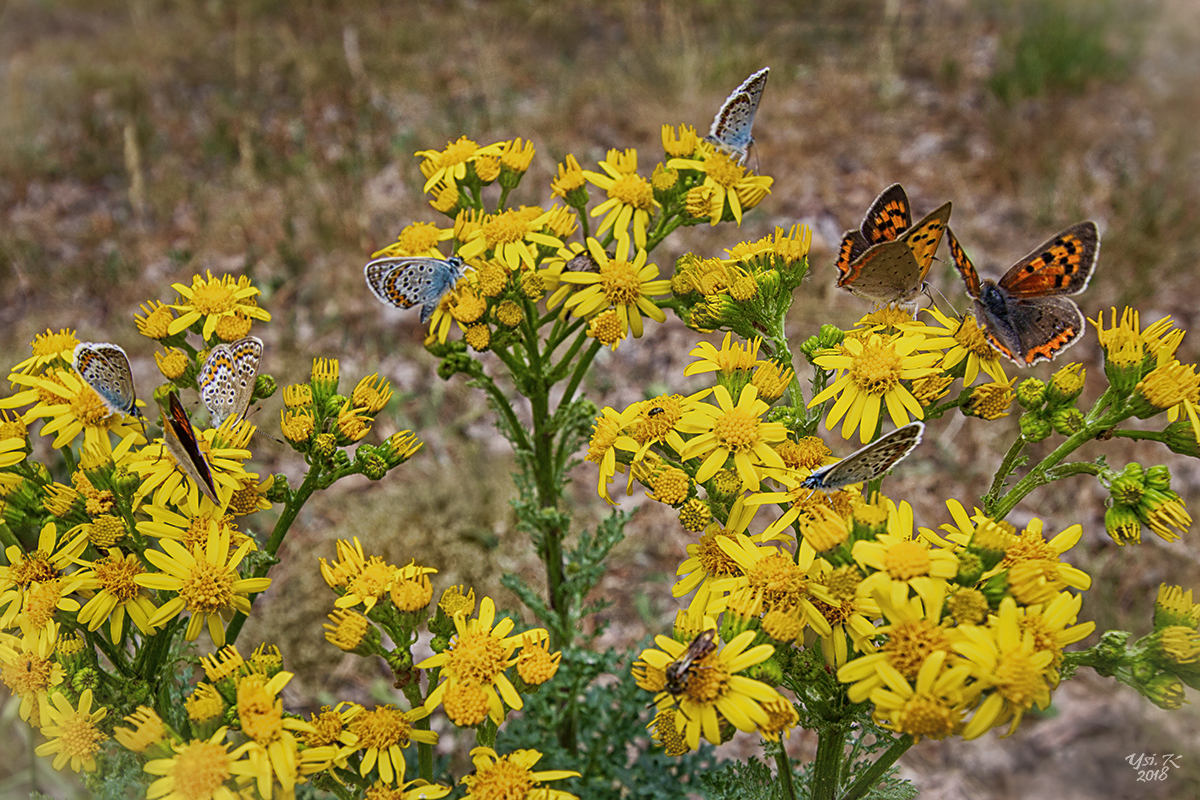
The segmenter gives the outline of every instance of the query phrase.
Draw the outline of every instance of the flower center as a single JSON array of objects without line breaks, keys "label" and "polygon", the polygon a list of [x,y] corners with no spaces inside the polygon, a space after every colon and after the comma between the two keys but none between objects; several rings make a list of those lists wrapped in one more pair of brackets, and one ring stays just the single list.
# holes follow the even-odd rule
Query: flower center
[{"label": "flower center", "polygon": [[36,550],[28,555],[24,560],[9,567],[8,578],[17,587],[25,588],[34,583],[44,582],[56,579],[59,574],[50,562],[47,554],[41,550]]},{"label": "flower center", "polygon": [[0,680],[16,694],[25,697],[48,688],[55,661],[49,660],[28,652],[22,652],[13,660],[0,661]]},{"label": "flower center", "polygon": [[128,559],[122,557],[114,551],[109,557],[95,563],[95,568],[98,578],[103,589],[113,595],[117,600],[119,604],[127,602],[137,597],[139,593],[139,588],[134,580],[135,576],[145,572],[135,557]]},{"label": "flower center", "polygon": [[967,314],[960,323],[958,328],[955,332],[954,337],[959,344],[970,353],[981,359],[989,360],[997,358],[997,354],[993,347],[989,344],[983,332],[972,314]]},{"label": "flower center", "polygon": [[64,351],[72,351],[80,343],[75,336],[64,329],[57,334],[52,333],[48,328],[46,333],[36,336],[32,343],[32,352],[34,356],[43,357],[56,355]]},{"label": "flower center", "polygon": [[741,180],[745,173],[745,169],[735,163],[723,152],[717,151],[712,157],[705,161],[705,174],[718,184],[726,188],[730,188],[734,186]]},{"label": "flower center", "polygon": [[185,800],[197,800],[210,797],[219,789],[230,776],[229,764],[230,758],[225,745],[207,742],[198,742],[189,745],[173,759],[171,774],[174,779],[174,795]]},{"label": "flower center", "polygon": [[236,301],[235,293],[231,288],[218,281],[207,281],[197,286],[194,291],[191,305],[202,315],[214,315],[228,312],[234,308]]},{"label": "flower center", "polygon": [[213,613],[230,608],[233,596],[232,586],[234,577],[228,569],[219,568],[204,560],[198,560],[182,583],[180,594],[187,608],[194,613]]},{"label": "flower center", "polygon": [[896,623],[892,626],[882,650],[888,654],[888,663],[909,680],[915,680],[927,656],[938,650],[949,652],[950,646],[943,629],[923,619],[911,622]]},{"label": "flower center", "polygon": [[91,427],[102,427],[103,423],[111,414],[98,395],[89,387],[84,387],[71,402],[71,414],[81,421],[85,425]]},{"label": "flower center", "polygon": [[617,177],[608,192],[609,198],[643,211],[649,211],[654,205],[653,189],[650,183],[640,176],[635,174],[628,174]]},{"label": "flower center", "polygon": [[382,597],[387,590],[388,585],[392,578],[394,568],[387,564],[379,556],[372,556],[364,566],[359,574],[348,583],[348,593],[356,595],[361,598]]},{"label": "flower center", "polygon": [[997,688],[1008,701],[1023,708],[1028,708],[1044,687],[1043,669],[1039,668],[1024,652],[1008,651],[1001,655],[996,668]]},{"label": "flower center", "polygon": [[927,736],[940,739],[952,733],[956,726],[956,719],[951,709],[934,697],[923,695],[915,695],[906,703],[902,716],[901,728],[907,733]]},{"label": "flower center", "polygon": [[897,580],[906,580],[916,576],[928,574],[931,562],[929,551],[923,546],[912,541],[905,540],[889,547],[885,559],[885,569],[891,577]]},{"label": "flower center", "polygon": [[743,574],[741,569],[736,562],[725,553],[718,544],[717,537],[731,535],[723,531],[717,531],[712,533],[706,533],[700,539],[696,556],[706,575],[713,577],[736,576]]},{"label": "flower center", "polygon": [[449,143],[438,160],[438,166],[443,169],[469,160],[479,148],[477,143],[463,136],[454,143]]},{"label": "flower center", "polygon": [[447,664],[449,671],[460,680],[481,685],[491,684],[497,675],[501,673],[505,667],[504,660],[504,645],[489,633],[469,631],[460,637],[453,646]]},{"label": "flower center", "polygon": [[891,391],[900,383],[902,365],[900,357],[892,347],[872,341],[864,345],[860,354],[854,358],[850,370],[851,378],[861,391],[877,395],[884,395]]},{"label": "flower center", "polygon": [[350,730],[359,737],[359,745],[361,749],[375,749],[384,750],[403,741],[406,743],[412,727],[393,706],[384,706],[358,715],[350,724]]},{"label": "flower center", "polygon": [[763,601],[764,609],[791,606],[805,588],[804,574],[788,555],[777,553],[760,560],[748,571],[746,576],[749,586],[763,592]]},{"label": "flower center", "polygon": [[470,784],[471,796],[493,800],[506,800],[510,798],[524,798],[529,795],[535,784],[529,769],[511,763],[506,759],[501,759],[488,766],[478,770]]},{"label": "flower center", "polygon": [[522,240],[528,229],[528,223],[518,212],[510,210],[490,218],[482,224],[482,231],[489,250],[494,250],[499,245],[518,242]]},{"label": "flower center", "polygon": [[612,305],[633,305],[641,295],[641,282],[636,269],[626,260],[611,260],[600,268],[601,279],[600,283],[607,299]]},{"label": "flower center", "polygon": [[95,755],[100,749],[100,744],[108,737],[97,728],[88,715],[80,714],[76,712],[60,726],[61,732],[59,736],[63,754],[73,758],[88,759]]},{"label": "flower center", "polygon": [[760,418],[748,411],[739,407],[735,407],[723,413],[717,420],[712,431],[720,444],[732,452],[738,452],[752,449],[760,440],[758,427]]}]

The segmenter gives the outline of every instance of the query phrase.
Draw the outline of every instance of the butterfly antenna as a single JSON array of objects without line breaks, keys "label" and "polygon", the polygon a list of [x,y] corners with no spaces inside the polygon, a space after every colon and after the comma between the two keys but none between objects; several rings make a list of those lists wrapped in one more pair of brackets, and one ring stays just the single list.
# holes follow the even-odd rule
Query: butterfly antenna
[{"label": "butterfly antenna", "polygon": [[[963,318],[941,291],[936,288],[926,284],[926,295],[929,296],[928,293],[929,288],[932,288],[951,310],[954,313],[955,317],[961,320]],[[937,305],[935,300],[930,296],[931,303]],[[938,307],[939,311],[941,310],[940,305]]]}]

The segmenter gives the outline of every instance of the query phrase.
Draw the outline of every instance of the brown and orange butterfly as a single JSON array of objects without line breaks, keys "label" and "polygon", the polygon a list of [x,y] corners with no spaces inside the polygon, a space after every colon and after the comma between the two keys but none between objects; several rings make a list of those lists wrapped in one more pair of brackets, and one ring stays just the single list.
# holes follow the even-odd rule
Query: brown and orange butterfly
[{"label": "brown and orange butterfly", "polygon": [[955,265],[966,285],[967,293],[973,298],[976,319],[990,344],[1005,356],[1022,366],[1049,361],[1078,340],[1086,328],[1085,317],[1076,304],[1064,296],[1078,294],[1085,290],[1095,267],[1099,246],[1098,229],[1093,221],[1078,223],[1055,235],[1012,266],[998,281],[982,280],[952,232],[948,236],[949,247]]},{"label": "brown and orange butterfly", "polygon": [[194,483],[198,489],[218,507],[223,506],[220,502],[209,465],[201,452],[195,432],[185,411],[176,394],[173,392],[168,395],[168,408],[162,411],[161,420],[164,444],[180,471]]},{"label": "brown and orange butterfly", "polygon": [[911,301],[926,288],[925,280],[948,223],[952,203],[946,203],[928,214],[916,224],[912,224],[910,203],[902,186],[897,183],[884,190],[871,205],[858,230],[849,230],[843,236],[836,265],[838,272],[837,286],[857,295],[883,303]]}]

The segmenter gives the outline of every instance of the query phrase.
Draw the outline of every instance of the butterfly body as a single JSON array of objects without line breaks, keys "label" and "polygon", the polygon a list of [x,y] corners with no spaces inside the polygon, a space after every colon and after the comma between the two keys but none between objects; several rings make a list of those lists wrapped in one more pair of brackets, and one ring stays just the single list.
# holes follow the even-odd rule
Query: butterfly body
[{"label": "butterfly body", "polygon": [[364,266],[364,275],[369,288],[381,302],[397,308],[406,309],[418,304],[421,308],[420,319],[422,325],[428,321],[445,296],[465,274],[466,266],[462,258],[452,256],[446,259],[427,257],[386,257],[373,260]]},{"label": "butterfly body", "polygon": [[753,138],[751,132],[756,113],[769,72],[768,66],[751,75],[732,93],[726,99],[712,122],[709,133],[705,139],[730,156],[740,165],[745,163]]},{"label": "butterfly body", "polygon": [[140,418],[144,417],[136,404],[136,397],[130,364],[126,352],[117,345],[109,343],[84,342],[77,345],[73,353],[73,366],[83,379],[97,394],[106,408],[112,413],[134,416]]},{"label": "butterfly body", "polygon": [[820,467],[813,472],[800,483],[804,488],[826,491],[831,491],[853,484],[866,482],[884,474],[910,453],[920,442],[925,427],[923,422],[913,422],[896,429],[863,447],[838,462]]},{"label": "butterfly body", "polygon": [[925,281],[951,214],[952,205],[948,202],[928,214],[913,226],[911,219],[911,208],[906,194],[900,184],[894,184],[882,192],[871,205],[859,228],[847,231],[843,236],[836,265],[838,272],[837,286],[859,296],[884,303],[909,302],[926,289]]},{"label": "butterfly body", "polygon": [[1098,231],[1094,223],[1088,221],[1071,226],[1045,242],[1010,268],[998,281],[982,280],[952,232],[948,236],[952,258],[974,303],[976,320],[990,344],[1009,359],[1022,366],[1050,360],[1077,341],[1086,328],[1086,320],[1079,308],[1066,296],[1078,294],[1086,288],[1094,269],[1099,247]]},{"label": "butterfly body", "polygon": [[217,428],[229,417],[244,418],[252,398],[264,345],[258,337],[249,336],[231,343],[222,343],[212,348],[197,377],[202,402],[209,411],[212,425]]},{"label": "butterfly body", "polygon": [[209,465],[200,450],[197,437],[184,408],[176,394],[173,392],[168,395],[168,408],[162,411],[161,419],[164,445],[183,474],[192,480],[199,490],[215,504],[221,506]]}]

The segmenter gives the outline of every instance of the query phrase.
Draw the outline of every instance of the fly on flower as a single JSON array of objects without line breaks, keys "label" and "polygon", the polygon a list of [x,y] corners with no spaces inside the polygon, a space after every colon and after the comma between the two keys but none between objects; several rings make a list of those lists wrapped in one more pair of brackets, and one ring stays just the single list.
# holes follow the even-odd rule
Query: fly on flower
[{"label": "fly on flower", "polygon": [[452,290],[465,273],[466,265],[461,257],[453,256],[447,259],[424,257],[383,257],[369,262],[363,269],[368,287],[381,302],[397,308],[406,309],[416,305],[421,305],[420,322],[426,324],[447,293]]},{"label": "fly on flower", "polygon": [[715,641],[716,629],[707,629],[699,634],[689,645],[685,652],[676,660],[667,665],[664,671],[665,683],[663,691],[672,697],[678,699],[685,691],[693,670],[699,668],[697,662],[705,658],[713,652],[717,646]]},{"label": "fly on flower", "polygon": [[762,94],[769,72],[769,67],[765,67],[750,76],[727,97],[714,119],[706,139],[728,154],[735,157],[739,166],[745,163],[749,148],[753,142],[751,131]]},{"label": "fly on flower", "polygon": [[173,392],[168,395],[168,408],[162,412],[161,420],[164,444],[179,468],[196,485],[198,489],[216,505],[221,506],[209,466],[199,448],[195,432],[185,411],[176,394]]},{"label": "fly on flower", "polygon": [[129,359],[122,347],[109,343],[84,342],[77,345],[73,353],[73,366],[83,379],[97,394],[107,409],[112,413],[133,415],[140,420],[145,419],[136,404],[136,396]]},{"label": "fly on flower", "polygon": [[213,347],[197,378],[202,402],[210,413],[212,426],[218,427],[229,417],[244,418],[252,398],[263,349],[263,342],[255,336],[249,336],[227,344],[223,343]]},{"label": "fly on flower", "polygon": [[800,484],[805,488],[830,491],[849,485],[866,482],[884,474],[905,457],[920,443],[925,425],[921,422],[913,422],[899,428],[861,448],[838,462],[817,469]]}]

